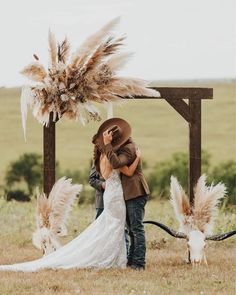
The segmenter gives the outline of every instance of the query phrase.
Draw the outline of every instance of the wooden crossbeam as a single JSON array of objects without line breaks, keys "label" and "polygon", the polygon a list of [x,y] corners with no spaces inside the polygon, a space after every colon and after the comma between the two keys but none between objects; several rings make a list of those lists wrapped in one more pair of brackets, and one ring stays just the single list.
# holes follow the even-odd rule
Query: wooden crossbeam
[{"label": "wooden crossbeam", "polygon": [[[195,100],[208,99],[213,99],[213,89],[211,88],[203,88],[187,87],[189,88],[183,87],[149,87],[156,90],[160,92],[161,96],[162,97],[151,97],[137,96],[134,98],[139,99],[186,99]],[[127,99],[129,99],[128,96]]]},{"label": "wooden crossbeam", "polygon": [[[151,97],[145,97],[137,96],[136,99],[164,99],[186,120],[189,124],[189,190],[190,202],[193,203],[194,199],[193,188],[201,174],[201,99],[213,99],[213,88],[175,87],[151,87],[161,93],[161,97],[157,98]],[[47,196],[55,182],[55,127],[56,123],[54,121],[51,113],[48,127],[44,127],[44,135],[43,139],[44,153],[44,191]],[[187,99],[189,103],[187,104],[183,99]]]}]

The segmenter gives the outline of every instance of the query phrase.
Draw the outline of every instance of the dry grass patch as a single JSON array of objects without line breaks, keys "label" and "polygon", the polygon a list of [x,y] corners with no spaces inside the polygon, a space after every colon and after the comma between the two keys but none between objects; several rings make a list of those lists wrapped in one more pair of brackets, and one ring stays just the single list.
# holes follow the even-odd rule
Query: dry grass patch
[{"label": "dry grass patch", "polygon": [[147,262],[147,267],[145,271],[139,272],[127,269],[128,270],[69,270],[65,271],[61,270],[57,271],[48,270],[35,273],[15,273],[5,272],[1,274],[0,281],[0,294],[19,294],[23,295],[34,294],[82,294],[86,295],[95,294],[128,294],[207,294],[235,294],[235,277],[234,269],[236,261],[235,258],[235,246],[229,242],[217,246],[213,246],[208,250],[209,267],[201,266],[195,268],[183,262],[183,255],[182,246],[173,241],[165,249],[159,250],[152,250],[148,249]]},{"label": "dry grass patch", "polygon": [[[46,270],[35,273],[0,272],[0,295],[49,295],[53,294],[62,295],[71,294],[94,295],[135,295],[184,294],[188,295],[195,294],[207,295],[224,294],[231,295],[235,294],[236,237],[220,242],[210,242],[207,249],[208,267],[203,265],[194,268],[184,262],[186,247],[184,241],[175,240],[159,229],[148,224],[146,228],[147,244],[147,266],[145,271],[139,272],[131,270],[59,270],[55,271]],[[1,228],[0,243],[0,264],[6,264],[33,260],[40,257],[41,253],[32,246],[31,236],[35,226],[34,215],[35,203],[20,204],[16,202],[7,203],[0,198],[0,224]],[[93,206],[74,206],[69,222],[69,235],[63,242],[65,243],[73,238],[86,227],[94,219],[95,211]],[[177,224],[174,219],[172,211],[168,202],[149,201],[146,207],[146,219],[157,219],[177,229]],[[228,230],[236,228],[236,212],[221,212],[217,221],[217,231],[223,229]]]}]

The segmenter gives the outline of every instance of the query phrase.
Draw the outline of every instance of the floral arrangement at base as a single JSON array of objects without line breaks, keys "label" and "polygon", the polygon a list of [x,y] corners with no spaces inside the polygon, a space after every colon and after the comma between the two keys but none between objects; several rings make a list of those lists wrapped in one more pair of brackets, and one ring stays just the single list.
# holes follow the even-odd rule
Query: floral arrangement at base
[{"label": "floral arrangement at base", "polygon": [[120,77],[116,75],[116,71],[120,69],[131,54],[118,52],[123,44],[125,37],[115,37],[112,33],[112,31],[119,21],[118,17],[107,24],[101,29],[86,40],[76,51],[69,60],[70,50],[70,45],[66,37],[61,43],[57,43],[54,35],[49,30],[49,61],[48,70],[40,63],[39,58],[36,54],[33,55],[35,60],[23,69],[21,73],[36,83],[33,85],[23,87],[21,98],[22,124],[25,133],[28,105],[32,108],[33,114],[42,125],[48,125],[50,112],[52,112],[54,121],[59,120],[62,116],[71,119],[80,119],[83,124],[91,120],[101,120],[98,108],[92,103],[96,102],[101,103],[121,101],[124,97],[143,96],[156,97],[161,95],[157,91],[147,88],[147,82],[139,79]]}]

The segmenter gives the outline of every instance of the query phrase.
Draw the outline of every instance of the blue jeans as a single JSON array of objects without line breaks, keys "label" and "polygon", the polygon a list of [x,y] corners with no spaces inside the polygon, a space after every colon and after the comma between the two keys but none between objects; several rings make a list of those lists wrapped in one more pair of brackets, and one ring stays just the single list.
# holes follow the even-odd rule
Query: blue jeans
[{"label": "blue jeans", "polygon": [[145,206],[148,199],[148,195],[144,195],[137,198],[126,201],[127,216],[126,217],[127,226],[130,238],[130,246],[128,256],[128,265],[131,265],[139,267],[145,267],[146,244],[145,237],[145,233],[144,228],[143,221],[145,210]]}]

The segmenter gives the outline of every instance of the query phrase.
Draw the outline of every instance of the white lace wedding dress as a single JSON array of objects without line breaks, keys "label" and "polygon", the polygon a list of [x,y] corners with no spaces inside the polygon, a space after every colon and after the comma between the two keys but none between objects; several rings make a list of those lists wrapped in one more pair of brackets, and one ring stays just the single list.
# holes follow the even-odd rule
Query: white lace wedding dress
[{"label": "white lace wedding dress", "polygon": [[9,265],[0,265],[0,270],[11,271],[17,271],[32,272],[47,268],[54,269],[87,268],[94,268],[98,269],[107,268],[126,268],[126,250],[124,232],[126,213],[125,203],[123,197],[123,193],[119,173],[114,169],[106,182],[106,189],[104,195],[104,212],[87,228],[77,237],[63,247],[52,253],[40,259],[27,262]]}]

